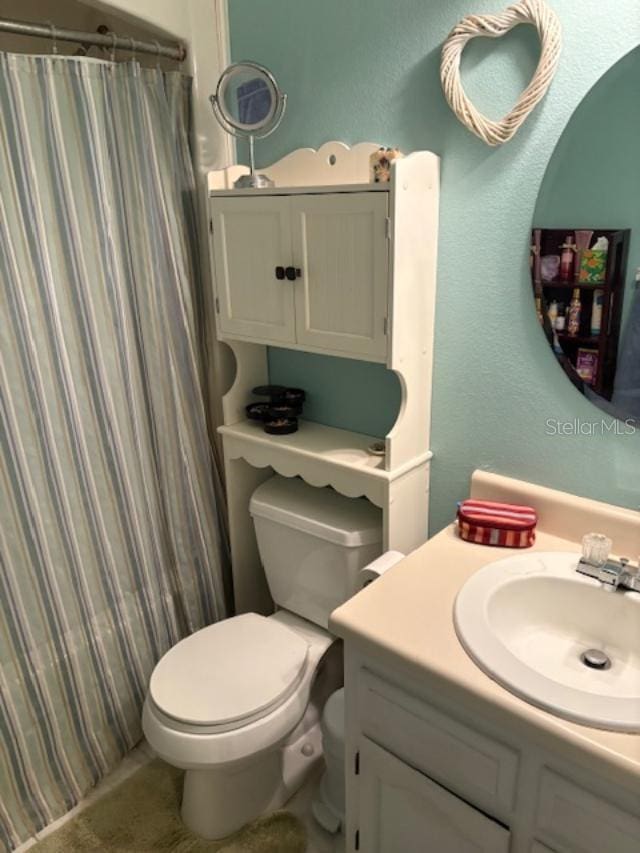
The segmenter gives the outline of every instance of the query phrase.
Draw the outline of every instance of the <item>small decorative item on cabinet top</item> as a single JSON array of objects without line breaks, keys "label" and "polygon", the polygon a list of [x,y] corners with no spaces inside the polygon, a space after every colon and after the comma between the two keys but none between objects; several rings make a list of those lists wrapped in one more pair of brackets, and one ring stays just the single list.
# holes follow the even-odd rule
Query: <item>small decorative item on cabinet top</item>
[{"label": "small decorative item on cabinet top", "polygon": [[396,148],[386,148],[381,147],[370,155],[370,181],[373,183],[385,183],[390,181],[391,173],[391,165],[394,160],[404,156],[400,150]]}]

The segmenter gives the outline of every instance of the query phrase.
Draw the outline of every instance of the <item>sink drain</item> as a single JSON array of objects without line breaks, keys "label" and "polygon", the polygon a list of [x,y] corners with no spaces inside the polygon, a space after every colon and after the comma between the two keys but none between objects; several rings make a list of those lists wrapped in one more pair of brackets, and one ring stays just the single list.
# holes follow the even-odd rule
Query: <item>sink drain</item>
[{"label": "sink drain", "polygon": [[596,649],[588,649],[579,656],[584,665],[590,668],[598,670],[608,670],[611,666],[611,660],[603,651]]}]

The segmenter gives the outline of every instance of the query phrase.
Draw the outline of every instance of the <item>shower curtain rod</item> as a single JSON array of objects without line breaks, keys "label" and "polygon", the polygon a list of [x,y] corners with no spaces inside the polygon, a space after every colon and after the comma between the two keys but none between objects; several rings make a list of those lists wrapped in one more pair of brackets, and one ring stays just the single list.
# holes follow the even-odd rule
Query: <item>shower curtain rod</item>
[{"label": "shower curtain rod", "polygon": [[182,62],[186,57],[186,49],[181,45],[172,46],[163,45],[156,41],[143,41],[114,33],[104,34],[97,32],[86,32],[58,27],[51,23],[39,24],[0,18],[0,31],[13,34],[51,39],[55,41],[80,43],[86,45],[95,45],[113,49],[130,51],[134,55],[138,53],[151,54],[161,57],[165,57]]}]

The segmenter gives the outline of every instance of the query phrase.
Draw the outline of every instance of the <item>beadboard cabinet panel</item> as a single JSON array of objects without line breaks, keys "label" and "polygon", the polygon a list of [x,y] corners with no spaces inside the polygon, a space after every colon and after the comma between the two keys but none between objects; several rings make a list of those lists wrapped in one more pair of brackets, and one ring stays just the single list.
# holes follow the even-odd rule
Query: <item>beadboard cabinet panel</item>
[{"label": "beadboard cabinet panel", "polygon": [[267,339],[276,343],[295,342],[294,282],[276,277],[276,268],[290,266],[292,254],[289,198],[275,196],[261,198],[218,198],[212,208],[213,254],[218,290],[218,304],[220,329],[225,334]]},{"label": "beadboard cabinet panel", "polygon": [[297,342],[304,346],[367,355],[374,359],[385,360],[387,351],[386,324],[389,268],[388,257],[388,193],[363,192],[352,194],[302,195],[291,198],[291,207],[294,262],[300,273],[295,292]]}]

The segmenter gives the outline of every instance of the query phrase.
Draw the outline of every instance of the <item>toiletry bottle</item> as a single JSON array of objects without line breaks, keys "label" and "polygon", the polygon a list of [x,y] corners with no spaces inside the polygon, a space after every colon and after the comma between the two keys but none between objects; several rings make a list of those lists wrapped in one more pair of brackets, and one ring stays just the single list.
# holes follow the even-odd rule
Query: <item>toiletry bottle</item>
[{"label": "toiletry bottle", "polygon": [[554,329],[553,334],[553,344],[552,344],[554,352],[558,355],[563,355],[563,350],[558,337],[557,333]]},{"label": "toiletry bottle", "polygon": [[556,300],[553,300],[550,305],[548,311],[548,317],[550,324],[551,328],[554,329],[556,321],[558,314],[558,304]]},{"label": "toiletry bottle", "polygon": [[534,282],[540,282],[540,269],[541,247],[541,229],[533,229],[533,242],[531,247],[532,269]]},{"label": "toiletry bottle", "polygon": [[565,332],[566,324],[566,318],[565,307],[562,303],[558,307],[558,312],[555,323],[555,331],[561,333]]},{"label": "toiletry bottle", "polygon": [[571,235],[567,235],[564,242],[561,246],[562,251],[560,261],[560,281],[570,281],[573,275],[574,253],[575,246],[572,240]]},{"label": "toiletry bottle", "polygon": [[601,289],[596,289],[593,293],[593,301],[591,317],[591,335],[595,337],[600,335],[601,329],[604,298],[604,291]]},{"label": "toiletry bottle", "polygon": [[581,310],[580,289],[576,287],[573,291],[573,295],[569,307],[567,325],[567,330],[570,337],[575,337],[579,334],[580,326]]}]

